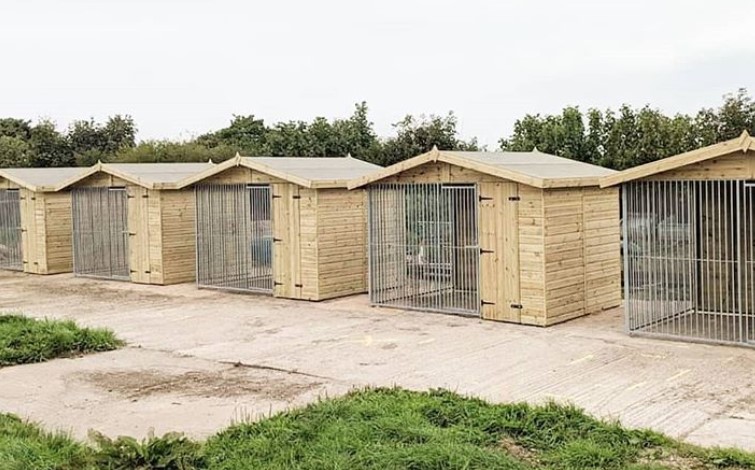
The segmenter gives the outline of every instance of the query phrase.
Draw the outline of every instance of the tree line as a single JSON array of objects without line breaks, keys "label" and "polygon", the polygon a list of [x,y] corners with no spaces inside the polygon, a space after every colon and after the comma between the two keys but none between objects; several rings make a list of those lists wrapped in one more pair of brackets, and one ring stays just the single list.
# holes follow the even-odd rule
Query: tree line
[{"label": "tree line", "polygon": [[[367,103],[358,103],[349,118],[329,120],[320,116],[311,121],[288,121],[269,124],[254,115],[234,116],[227,127],[201,135],[188,141],[154,140],[136,142],[137,128],[131,116],[114,115],[103,123],[87,120],[75,121],[62,133],[47,119],[34,124],[27,120],[11,118],[0,119],[0,167],[25,167],[86,166],[98,162],[191,162],[212,160],[218,162],[233,157],[237,152],[247,156],[294,156],[315,157],[351,155],[383,166],[392,164],[430,150],[433,146],[450,150],[488,150],[475,139],[463,139],[459,134],[457,117],[451,112],[444,116],[407,116],[393,125],[394,136],[378,137],[369,118]],[[720,107],[702,109],[693,115],[680,114],[668,115],[648,105],[637,109],[625,104],[616,110],[588,109],[585,113],[575,106],[566,107],[559,115],[527,115],[516,121],[511,135],[500,139],[496,150],[523,151],[538,150],[615,169],[622,169],[673,155],[738,136],[744,129],[755,135],[755,104],[746,89],[724,96]]]}]

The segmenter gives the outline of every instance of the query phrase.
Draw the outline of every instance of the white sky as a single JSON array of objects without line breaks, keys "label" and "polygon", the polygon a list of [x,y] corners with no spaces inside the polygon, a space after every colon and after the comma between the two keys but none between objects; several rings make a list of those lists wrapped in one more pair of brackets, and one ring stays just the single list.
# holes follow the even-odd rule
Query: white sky
[{"label": "white sky", "polygon": [[280,120],[345,117],[353,112],[353,104],[366,99],[378,134],[391,134],[390,124],[407,114],[456,112],[464,137],[475,136],[491,147],[510,133],[515,120],[527,113],[554,113],[571,104],[584,108],[650,104],[667,112],[691,112],[721,103],[721,95],[745,86],[755,94],[755,4],[752,0],[622,1],[383,0],[369,3],[352,0],[213,1],[179,0],[0,0],[0,43],[2,50],[0,77],[0,117],[52,118],[63,128],[73,119],[93,117],[100,120],[117,113],[133,115],[141,138],[186,138],[228,125],[232,114],[254,114],[270,123]]}]

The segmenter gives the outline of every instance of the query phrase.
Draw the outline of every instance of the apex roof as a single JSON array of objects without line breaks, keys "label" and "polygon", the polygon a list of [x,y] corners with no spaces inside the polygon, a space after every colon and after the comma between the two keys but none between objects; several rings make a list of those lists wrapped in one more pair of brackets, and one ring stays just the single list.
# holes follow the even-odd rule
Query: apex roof
[{"label": "apex roof", "polygon": [[189,186],[234,167],[246,167],[307,188],[346,188],[348,181],[374,172],[382,167],[348,156],[344,157],[244,157],[237,155],[236,157],[197,174],[184,179],[177,184],[178,188]]},{"label": "apex roof", "polygon": [[210,162],[205,163],[98,163],[79,174],[62,182],[57,186],[56,190],[64,189],[96,173],[101,172],[120,178],[131,183],[150,189],[173,189],[179,181],[208,169],[217,166]]},{"label": "apex roof", "polygon": [[20,186],[33,191],[54,191],[56,186],[67,180],[87,171],[87,167],[53,167],[49,168],[4,168],[0,169],[0,177],[4,178]]},{"label": "apex roof", "polygon": [[614,170],[533,150],[529,152],[490,152],[442,151],[435,148],[429,152],[398,163],[377,172],[349,181],[349,189],[363,186],[430,162],[443,162],[539,188],[576,187],[583,186],[599,186],[600,178],[616,173]]},{"label": "apex roof", "polygon": [[615,185],[673,170],[685,166],[724,156],[739,151],[744,153],[750,150],[755,151],[755,140],[745,129],[739,137],[705,147],[634,167],[608,176],[601,180],[601,188]]}]

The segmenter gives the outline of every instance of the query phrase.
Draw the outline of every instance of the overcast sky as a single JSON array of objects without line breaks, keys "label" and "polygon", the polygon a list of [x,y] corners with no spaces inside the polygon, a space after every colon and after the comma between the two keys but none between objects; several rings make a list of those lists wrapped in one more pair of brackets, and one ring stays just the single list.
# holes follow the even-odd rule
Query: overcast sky
[{"label": "overcast sky", "polygon": [[527,113],[556,113],[566,105],[606,108],[628,103],[637,107],[648,103],[667,112],[691,112],[721,103],[721,95],[745,86],[755,93],[755,0],[516,1],[383,0],[369,3],[352,0],[297,1],[167,0],[0,0],[0,44],[3,52],[0,73],[0,115],[33,119],[49,116],[64,128],[71,120],[92,117],[101,120],[115,113],[131,114],[137,122],[140,138],[186,138],[227,125],[233,114],[254,114],[268,121],[350,116],[354,103],[367,100],[376,130],[383,136],[391,133],[390,124],[407,114],[456,112],[464,137],[477,136],[490,147],[511,131],[514,121]]}]

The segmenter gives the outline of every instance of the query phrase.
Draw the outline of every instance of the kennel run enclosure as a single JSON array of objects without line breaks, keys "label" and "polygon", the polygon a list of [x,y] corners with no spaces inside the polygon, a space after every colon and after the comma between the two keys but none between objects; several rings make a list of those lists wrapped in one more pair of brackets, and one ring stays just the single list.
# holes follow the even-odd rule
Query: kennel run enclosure
[{"label": "kennel run enclosure", "polygon": [[739,138],[627,170],[605,179],[604,185],[622,184],[624,274],[626,328],[630,333],[676,339],[755,346],[755,198],[755,141],[745,133]]},{"label": "kennel run enclosure", "polygon": [[72,254],[71,197],[69,191],[57,191],[57,186],[67,179],[86,171],[82,168],[9,168],[0,170],[0,269],[20,271],[37,274],[52,274],[72,271]]},{"label": "kennel run enclosure", "polygon": [[375,171],[380,167],[352,158],[237,157],[180,183],[182,188],[194,188],[197,210],[196,233],[197,283],[199,287],[268,294],[278,297],[316,301],[364,292],[366,288],[366,195],[364,190],[350,191],[346,189],[347,181]]},{"label": "kennel run enclosure", "polygon": [[481,317],[487,319],[546,326],[616,306],[620,303],[620,241],[618,190],[598,188],[600,178],[615,172],[603,168],[538,152],[457,152],[433,150],[349,183],[350,188],[367,188],[369,199],[369,287],[371,304],[377,305]]},{"label": "kennel run enclosure", "polygon": [[370,229],[370,256],[373,261],[370,266],[370,279],[375,288],[371,292],[371,303],[385,304],[406,308],[430,311],[478,315],[480,307],[479,267],[480,253],[478,230],[478,193],[476,184],[377,184],[369,187]]},{"label": "kennel run enclosure", "polygon": [[195,277],[195,203],[192,191],[175,189],[178,182],[212,167],[212,163],[164,163],[104,164],[98,163],[81,174],[64,182],[62,186],[71,190],[74,272],[78,276],[164,285],[193,281]]}]

